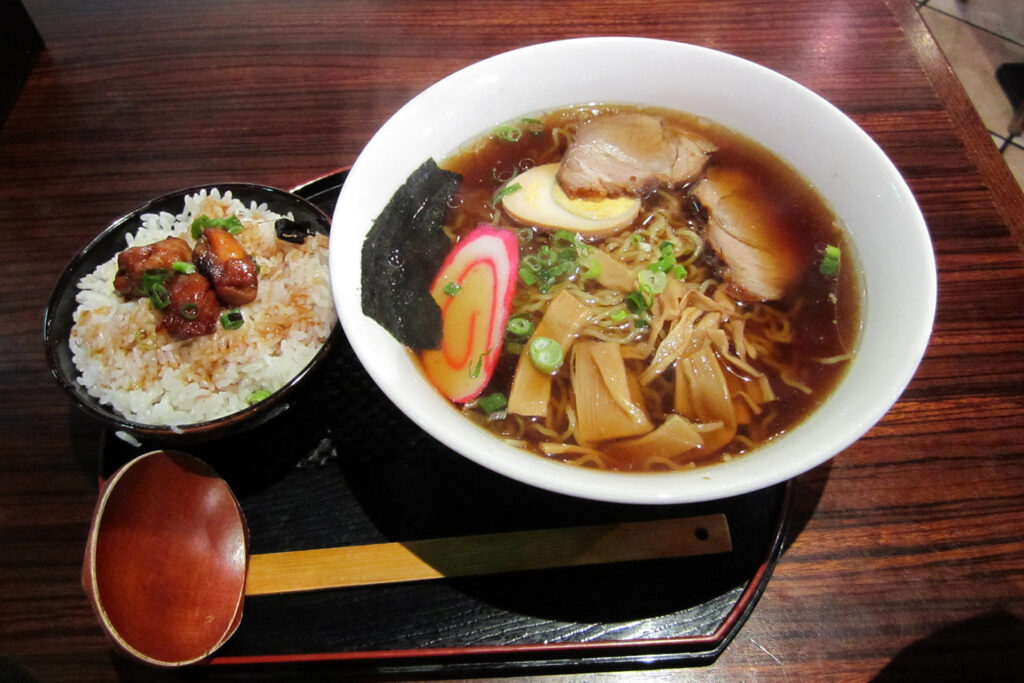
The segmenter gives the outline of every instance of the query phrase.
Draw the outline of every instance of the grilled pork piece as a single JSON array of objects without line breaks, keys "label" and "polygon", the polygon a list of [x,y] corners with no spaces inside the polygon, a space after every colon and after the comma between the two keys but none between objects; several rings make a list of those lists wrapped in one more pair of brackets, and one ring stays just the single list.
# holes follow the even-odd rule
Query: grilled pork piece
[{"label": "grilled pork piece", "polygon": [[218,299],[226,305],[235,306],[249,303],[256,298],[258,289],[256,264],[251,257],[230,233],[220,228],[207,228],[202,233],[193,251],[193,258],[198,271],[209,279]]},{"label": "grilled pork piece", "polygon": [[181,340],[213,333],[216,328],[220,314],[220,304],[207,279],[198,273],[175,275],[167,284],[169,303],[164,309],[162,319],[157,328],[164,330],[173,338]]},{"label": "grilled pork piece", "polygon": [[695,178],[701,171],[714,147],[710,142],[688,132],[667,125],[660,117],[640,113],[621,113],[598,117],[580,127],[564,156],[556,179],[569,197],[614,197],[626,195],[640,196],[661,187],[678,187]]},{"label": "grilled pork piece", "polygon": [[154,244],[128,248],[118,255],[118,269],[114,281],[114,287],[117,292],[127,299],[149,296],[149,292],[145,291],[145,278],[147,271],[151,274],[164,270],[169,277],[173,264],[178,261],[187,262],[191,260],[192,251],[187,242],[179,238],[171,237]]}]

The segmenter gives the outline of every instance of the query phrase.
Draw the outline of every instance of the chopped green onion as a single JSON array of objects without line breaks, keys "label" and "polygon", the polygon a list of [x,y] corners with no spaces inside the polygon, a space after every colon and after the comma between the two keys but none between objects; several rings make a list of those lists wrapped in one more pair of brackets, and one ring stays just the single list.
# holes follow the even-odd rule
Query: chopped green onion
[{"label": "chopped green onion", "polygon": [[641,285],[638,290],[631,293],[625,298],[625,302],[630,311],[636,314],[640,314],[650,309],[653,304],[653,294],[649,285]]},{"label": "chopped green onion", "polygon": [[446,295],[450,296],[454,296],[461,290],[461,286],[458,282],[450,281],[444,286],[443,290]]},{"label": "chopped green onion", "polygon": [[527,131],[532,135],[539,136],[544,134],[544,130],[543,123],[539,120],[535,118],[525,117],[520,120],[521,123],[527,124],[526,127]]},{"label": "chopped green onion", "polygon": [[154,308],[161,310],[167,308],[170,304],[170,296],[168,291],[162,283],[158,282],[152,284],[149,288],[149,298]]},{"label": "chopped green onion", "polygon": [[531,320],[523,316],[514,316],[509,319],[506,326],[506,331],[514,337],[524,338],[530,335],[534,329],[534,325]]},{"label": "chopped green onion", "polygon": [[249,395],[247,399],[247,403],[251,405],[262,401],[271,396],[272,392],[268,390],[258,390]]},{"label": "chopped green onion", "polygon": [[517,237],[520,242],[529,242],[533,239],[534,233],[531,228],[523,228],[517,231]]},{"label": "chopped green onion", "polygon": [[614,322],[620,322],[624,320],[629,316],[628,312],[624,309],[618,309],[609,313],[609,318]]},{"label": "chopped green onion", "polygon": [[648,284],[641,284],[637,291],[644,297],[647,304],[648,309],[653,306],[654,300],[654,294],[652,286]]},{"label": "chopped green onion", "polygon": [[147,295],[151,294],[152,287],[156,285],[163,285],[172,276],[173,272],[168,269],[146,269],[143,273],[140,279],[140,289]]},{"label": "chopped green onion", "polygon": [[553,374],[560,368],[564,361],[564,352],[560,344],[554,339],[543,336],[537,336],[532,339],[528,346],[530,358],[536,368],[546,374]]},{"label": "chopped green onion", "polygon": [[680,280],[684,280],[687,275],[687,271],[686,267],[681,264],[677,264],[672,270],[672,273],[675,278]]},{"label": "chopped green onion", "polygon": [[665,289],[667,282],[667,277],[665,272],[648,270],[640,270],[637,274],[637,279],[642,287],[646,286],[652,294],[656,294],[661,293]]},{"label": "chopped green onion", "polygon": [[504,351],[509,354],[517,356],[522,354],[522,353],[525,348],[525,344],[521,342],[517,341],[506,341],[504,347]]},{"label": "chopped green onion", "polygon": [[188,320],[195,320],[198,316],[199,312],[199,308],[196,303],[189,302],[182,304],[179,308],[179,312],[182,317]]},{"label": "chopped green onion", "polygon": [[587,279],[593,279],[599,277],[603,271],[603,267],[598,263],[596,259],[590,259],[588,268],[582,274],[582,278]]},{"label": "chopped green onion", "polygon": [[642,241],[642,237],[639,233],[635,233],[630,236],[630,242],[634,245],[638,245]]},{"label": "chopped green onion", "polygon": [[221,228],[234,235],[242,231],[243,227],[238,217],[233,215],[225,218],[212,218],[204,214],[197,217],[193,221],[190,228],[193,239],[198,240],[202,234],[202,231],[208,228]]},{"label": "chopped green onion", "polygon": [[196,266],[192,263],[184,261],[177,261],[172,264],[172,270],[179,273],[186,274],[196,273]]},{"label": "chopped green onion", "polygon": [[493,414],[503,410],[508,406],[508,400],[504,395],[496,392],[478,399],[477,404],[481,409],[488,414]]},{"label": "chopped green onion", "polygon": [[649,270],[657,272],[667,272],[671,270],[677,265],[674,253],[674,246],[671,242],[663,241],[659,247],[660,258],[649,265]]},{"label": "chopped green onion", "polygon": [[496,137],[505,142],[516,142],[522,137],[522,132],[518,127],[507,125],[500,125],[493,130]]},{"label": "chopped green onion", "polygon": [[824,250],[823,258],[819,266],[819,272],[828,277],[833,277],[837,275],[840,269],[841,256],[841,252],[838,247],[831,245],[827,245]]},{"label": "chopped green onion", "polygon": [[557,229],[553,235],[554,240],[567,242],[571,244],[575,243],[578,236],[577,233],[564,229]]},{"label": "chopped green onion", "polygon": [[220,321],[223,328],[229,330],[233,330],[238,329],[244,325],[244,318],[240,310],[236,308],[222,314],[220,317]]},{"label": "chopped green onion", "polygon": [[515,182],[504,186],[497,191],[495,193],[492,198],[492,206],[497,206],[503,198],[523,188],[519,182]]},{"label": "chopped green onion", "polygon": [[493,349],[488,349],[482,353],[481,353],[473,367],[471,368],[470,375],[473,378],[478,378],[482,370],[484,361],[486,357],[491,351]]},{"label": "chopped green onion", "polygon": [[[599,277],[602,269],[589,257],[590,247],[582,242],[582,238],[576,233],[562,229],[554,232],[550,237],[550,244],[544,244],[536,252],[522,257],[520,275],[526,284],[537,287],[541,293],[545,293],[560,280],[574,277],[584,269],[583,278]],[[532,277],[523,274],[527,271],[531,273]]]}]

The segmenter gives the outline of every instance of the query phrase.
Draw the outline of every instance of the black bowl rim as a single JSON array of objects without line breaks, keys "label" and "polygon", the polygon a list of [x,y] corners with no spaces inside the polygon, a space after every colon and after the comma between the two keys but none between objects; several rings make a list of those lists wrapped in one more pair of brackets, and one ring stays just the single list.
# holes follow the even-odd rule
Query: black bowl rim
[{"label": "black bowl rim", "polygon": [[77,283],[84,274],[75,274],[85,265],[96,248],[119,233],[124,234],[156,205],[179,198],[183,203],[186,196],[204,190],[218,189],[223,194],[229,190],[237,198],[236,191],[259,194],[266,193],[268,206],[272,206],[270,198],[282,199],[298,204],[318,218],[320,227],[328,236],[331,231],[331,218],[316,205],[291,191],[263,184],[246,182],[224,182],[195,185],[169,192],[149,200],[117,218],[79,250],[66,265],[59,276],[44,313],[43,328],[43,342],[50,372],[58,384],[80,409],[109,427],[133,434],[173,441],[199,439],[239,432],[265,422],[289,407],[281,404],[325,359],[340,334],[340,324],[336,321],[328,338],[309,362],[293,377],[269,397],[239,411],[215,419],[169,427],[138,422],[129,419],[85,393],[84,387],[77,382],[78,373],[71,377],[62,369],[58,353],[60,346],[68,343],[67,338],[55,338],[54,331],[57,308],[69,293],[74,302]]}]

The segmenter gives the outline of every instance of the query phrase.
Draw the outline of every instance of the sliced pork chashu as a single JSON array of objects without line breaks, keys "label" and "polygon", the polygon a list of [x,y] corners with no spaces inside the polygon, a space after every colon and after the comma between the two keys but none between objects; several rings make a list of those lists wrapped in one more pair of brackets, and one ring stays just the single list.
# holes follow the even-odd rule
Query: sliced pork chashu
[{"label": "sliced pork chashu", "polygon": [[678,187],[698,177],[715,145],[700,137],[670,125],[657,116],[639,113],[620,113],[598,117],[580,126],[562,160],[556,179],[569,197],[615,197],[627,195],[640,196],[660,187]]},{"label": "sliced pork chashu", "polygon": [[732,296],[744,301],[769,301],[781,299],[800,277],[803,268],[802,257],[786,234],[789,229],[779,212],[772,210],[770,202],[760,201],[755,181],[744,172],[711,168],[692,192],[708,212],[708,223],[705,234],[707,241],[726,266],[724,275],[727,289]]}]

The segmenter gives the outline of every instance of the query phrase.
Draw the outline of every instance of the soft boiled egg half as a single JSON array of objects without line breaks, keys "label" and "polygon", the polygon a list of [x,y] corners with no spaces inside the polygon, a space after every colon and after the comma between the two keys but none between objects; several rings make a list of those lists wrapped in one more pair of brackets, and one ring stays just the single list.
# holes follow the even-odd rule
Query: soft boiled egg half
[{"label": "soft boiled egg half", "polygon": [[574,199],[565,194],[556,178],[559,163],[552,163],[534,167],[520,174],[506,184],[501,202],[505,211],[517,221],[545,230],[565,229],[579,233],[584,236],[601,237],[615,234],[632,224],[642,206],[638,197],[626,197],[591,199]]}]

